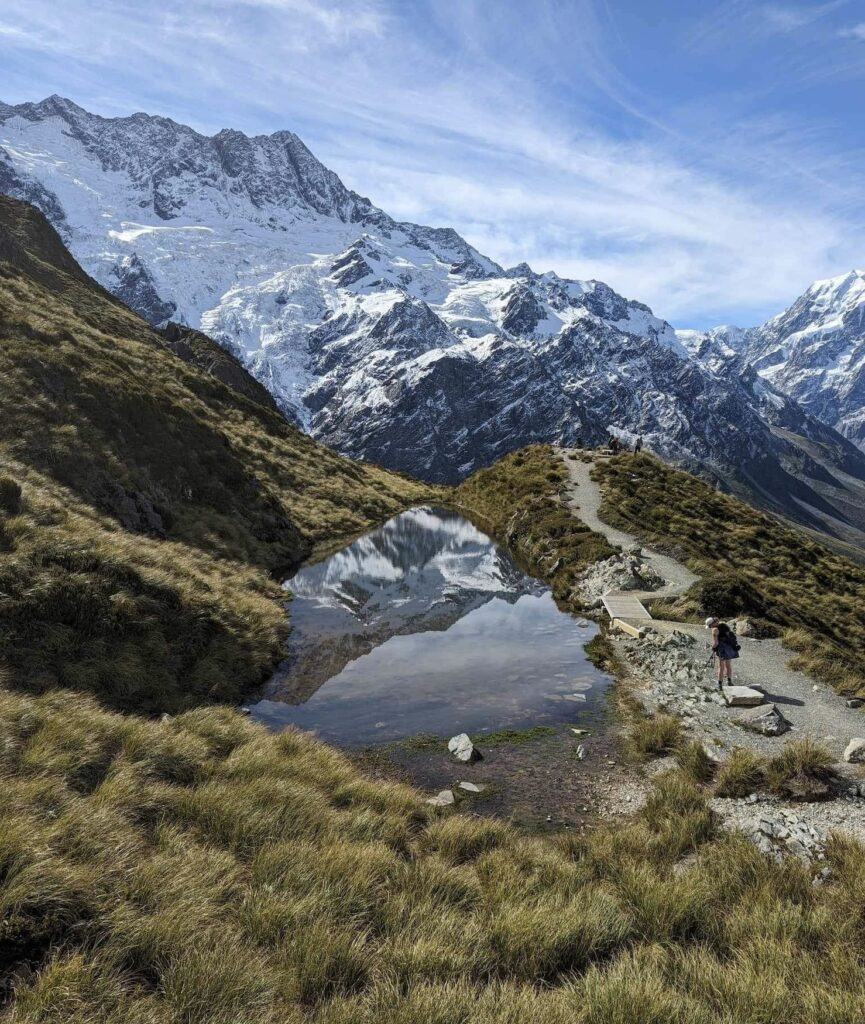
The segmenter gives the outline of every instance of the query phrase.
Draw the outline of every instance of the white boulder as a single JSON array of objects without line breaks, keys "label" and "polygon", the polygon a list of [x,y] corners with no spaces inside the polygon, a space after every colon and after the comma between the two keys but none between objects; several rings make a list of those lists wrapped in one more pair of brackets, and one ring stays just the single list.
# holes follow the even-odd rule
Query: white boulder
[{"label": "white boulder", "polygon": [[451,738],[448,743],[448,750],[459,760],[465,762],[480,760],[482,755],[474,746],[470,738],[467,734],[463,733]]},{"label": "white boulder", "polygon": [[722,694],[728,705],[735,707],[751,707],[760,705],[766,703],[764,694],[757,690],[746,686],[737,686],[726,686],[722,688]]},{"label": "white boulder", "polygon": [[441,791],[434,797],[427,799],[426,803],[433,806],[442,807],[452,805],[455,803],[455,798],[453,792],[449,789]]},{"label": "white boulder", "polygon": [[854,763],[860,763],[865,762],[865,738],[852,738],[849,742],[844,752],[843,757],[845,762]]}]

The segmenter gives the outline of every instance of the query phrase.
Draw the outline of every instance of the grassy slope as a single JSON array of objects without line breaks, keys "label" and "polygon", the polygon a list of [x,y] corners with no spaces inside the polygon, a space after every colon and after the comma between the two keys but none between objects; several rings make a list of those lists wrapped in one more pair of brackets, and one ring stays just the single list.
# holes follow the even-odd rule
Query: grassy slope
[{"label": "grassy slope", "polygon": [[605,521],[635,533],[645,540],[677,550],[704,579],[694,586],[677,610],[685,615],[752,615],[774,630],[784,630],[785,640],[799,652],[795,665],[828,682],[844,694],[865,693],[865,672],[860,661],[865,638],[865,568],[793,529],[649,455],[623,456],[598,464],[595,472],[604,496],[600,513]]},{"label": "grassy slope", "polygon": [[[0,972],[10,985],[9,1019],[17,1024],[178,1024],[260,1024],[303,1020],[321,1024],[524,1024],[629,1024],[634,1020],[675,1023],[859,1022],[865,1012],[865,973],[861,968],[864,854],[838,841],[829,850],[837,881],[817,888],[799,861],[778,868],[742,839],[717,837],[702,793],[679,772],[661,777],[645,809],[628,828],[554,840],[526,838],[500,822],[432,815],[412,790],[363,780],[340,754],[293,731],[275,737],[226,709],[196,709],[164,724],[105,712],[85,697],[72,706],[64,694],[34,697],[0,694],[0,762],[4,827],[0,833]],[[672,865],[689,852],[697,856],[685,874],[674,874]]]},{"label": "grassy slope", "polygon": [[0,509],[0,662],[12,683],[38,693],[57,685],[93,690],[116,707],[141,711],[173,710],[205,700],[234,700],[258,682],[278,657],[285,627],[279,589],[270,582],[271,573],[289,569],[318,548],[350,536],[429,494],[429,489],[374,467],[353,463],[320,446],[287,424],[278,413],[176,357],[144,322],[96,286],[74,263],[47,222],[30,207],[0,198],[0,472],[23,488],[22,506]]},{"label": "grassy slope", "polygon": [[583,568],[592,562],[612,555],[614,551],[603,536],[583,527],[559,499],[568,473],[550,445],[534,445],[507,455],[491,467],[478,471],[455,489],[458,502],[486,524],[492,533],[506,541],[532,572],[548,582],[558,600],[567,606],[575,579]]}]

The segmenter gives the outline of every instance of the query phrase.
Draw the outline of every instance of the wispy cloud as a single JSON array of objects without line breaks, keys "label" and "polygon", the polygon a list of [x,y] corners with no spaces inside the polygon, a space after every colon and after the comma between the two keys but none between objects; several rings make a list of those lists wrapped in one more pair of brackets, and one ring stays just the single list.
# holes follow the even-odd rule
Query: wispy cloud
[{"label": "wispy cloud", "polygon": [[[67,0],[61,22],[55,2],[33,0],[7,17],[0,0],[0,42],[7,102],[59,92],[104,114],[146,109],[187,121],[205,132],[231,126],[258,132],[291,127],[349,184],[397,217],[454,226],[479,248],[506,265],[525,259],[542,269],[601,279],[679,322],[757,318],[787,303],[810,280],[862,262],[855,217],[861,217],[862,162],[835,150],[824,132],[787,115],[757,119],[744,101],[701,99],[674,111],[625,74],[623,16],[588,0],[541,0],[531,5],[481,0],[320,0],[190,0],[181,11],[166,0]],[[727,16],[750,18],[748,3],[724,4]]]},{"label": "wispy cloud", "polygon": [[855,40],[865,42],[865,22],[862,22],[841,30],[838,35],[846,38],[850,38]]},{"label": "wispy cloud", "polygon": [[842,7],[847,6],[850,0],[834,0],[830,2],[816,5],[796,6],[769,4],[758,8],[759,13],[762,17],[767,28],[771,30],[783,32],[791,32],[800,30],[816,22]]}]

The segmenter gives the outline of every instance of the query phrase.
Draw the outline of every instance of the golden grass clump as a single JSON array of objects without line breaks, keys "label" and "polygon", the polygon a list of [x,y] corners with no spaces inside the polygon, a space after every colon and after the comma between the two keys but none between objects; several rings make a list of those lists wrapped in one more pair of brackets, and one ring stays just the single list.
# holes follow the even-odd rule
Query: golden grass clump
[{"label": "golden grass clump", "polygon": [[413,789],[366,781],[342,755],[295,730],[274,736],[225,708],[195,709],[162,723],[102,711],[91,698],[59,690],[39,697],[0,691],[0,796],[4,825],[0,838],[0,969],[9,982],[6,1016],[13,1022],[248,1024],[362,1022],[578,1022],[639,1019],[666,1021],[793,1020],[856,1020],[865,1010],[865,986],[858,958],[862,932],[862,848],[834,839],[826,852],[836,880],[817,889],[801,863],[777,865],[741,838],[717,832],[703,789],[679,769],[656,778],[646,805],[626,827],[606,826],[589,834],[531,838],[500,822],[432,812]]}]

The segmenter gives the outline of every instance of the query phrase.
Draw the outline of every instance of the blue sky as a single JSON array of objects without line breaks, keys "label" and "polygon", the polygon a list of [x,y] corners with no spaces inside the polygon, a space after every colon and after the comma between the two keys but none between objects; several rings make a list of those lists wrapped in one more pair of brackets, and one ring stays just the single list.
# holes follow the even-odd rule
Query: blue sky
[{"label": "blue sky", "polygon": [[102,115],[158,112],[208,132],[231,126],[255,133],[290,127],[351,186],[397,217],[456,228],[482,251],[508,266],[525,259],[536,269],[602,279],[627,296],[643,300],[678,326],[757,323],[790,303],[812,280],[865,266],[865,0],[806,3],[682,0],[188,0],[182,5],[165,0],[29,0],[24,4],[0,0],[0,99],[13,103],[59,93]]}]

